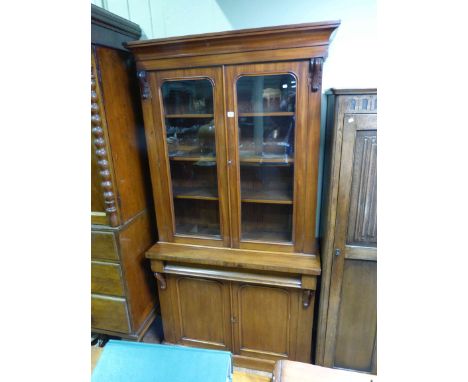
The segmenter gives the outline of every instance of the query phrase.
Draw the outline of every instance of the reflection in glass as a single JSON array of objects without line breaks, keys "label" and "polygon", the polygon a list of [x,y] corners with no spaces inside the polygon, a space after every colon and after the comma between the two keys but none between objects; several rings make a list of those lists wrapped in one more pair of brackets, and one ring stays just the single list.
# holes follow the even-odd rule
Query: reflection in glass
[{"label": "reflection in glass", "polygon": [[241,194],[241,234],[243,240],[274,242],[292,242],[292,232],[294,165],[295,113],[296,103],[296,78],[290,74],[255,76],[244,76],[239,78],[237,82],[238,121]]},{"label": "reflection in glass", "polygon": [[164,109],[166,115],[189,114],[213,114],[213,104],[212,85],[209,80],[187,80],[185,81],[169,81],[164,83],[162,87],[162,93],[164,105]]},{"label": "reflection in glass", "polygon": [[288,74],[283,75],[257,76],[245,76],[240,78],[237,83],[237,88],[238,110],[240,114],[244,113],[295,112],[296,84],[295,76]]},{"label": "reflection in glass", "polygon": [[208,79],[196,80],[169,81],[164,83],[161,90],[163,98],[166,133],[166,141],[170,163],[176,234],[220,237],[219,211],[215,138],[215,130],[213,110],[213,85]]}]

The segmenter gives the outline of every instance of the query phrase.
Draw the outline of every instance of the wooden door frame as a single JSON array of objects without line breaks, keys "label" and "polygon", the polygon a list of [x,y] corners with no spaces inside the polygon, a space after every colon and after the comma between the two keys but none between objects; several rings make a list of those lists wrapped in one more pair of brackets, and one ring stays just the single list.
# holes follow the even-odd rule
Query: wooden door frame
[{"label": "wooden door frame", "polygon": [[[302,252],[305,246],[303,241],[315,241],[315,232],[305,234],[304,223],[313,205],[305,201],[306,189],[316,190],[316,178],[306,178],[310,160],[310,154],[306,142],[313,136],[309,108],[310,104],[309,71],[309,61],[301,61],[249,64],[224,66],[224,71],[226,103],[226,122],[228,142],[228,154],[230,162],[229,171],[232,247],[244,249],[277,251],[282,252]],[[278,75],[281,74],[292,74],[296,79],[296,113],[294,165],[294,173],[293,236],[292,244],[286,244],[270,242],[241,241],[241,206],[240,183],[240,165],[239,156],[237,96],[236,87],[237,79],[243,76]],[[227,117],[227,111],[234,112],[234,117]],[[318,144],[316,155],[318,161]]]},{"label": "wooden door frame", "polygon": [[[376,124],[358,126],[356,118],[376,118],[376,114],[372,113],[368,114],[362,113],[344,113],[343,118],[343,128],[341,142],[339,164],[339,178],[337,190],[337,194],[335,224],[333,234],[333,251],[336,249],[340,250],[340,255],[336,256],[333,252],[329,291],[327,318],[326,323],[323,356],[323,365],[329,367],[334,367],[334,360],[339,308],[340,310],[343,275],[345,259],[355,259],[371,261],[376,260],[376,248],[364,247],[369,249],[368,253],[363,257],[359,257],[349,251],[352,246],[346,245],[351,194],[351,190],[353,178],[354,153],[356,140],[356,133],[360,130],[376,130]],[[343,161],[343,158],[351,158],[351,160]]]},{"label": "wooden door frame", "polygon": [[[151,97],[150,102],[143,102],[149,160],[158,227],[160,231],[160,241],[188,244],[216,246],[224,246],[228,247],[231,245],[227,172],[226,131],[224,120],[224,95],[222,71],[221,67],[209,67],[205,68],[182,69],[147,72]],[[161,87],[164,82],[182,80],[196,80],[199,79],[207,79],[213,84],[213,96],[214,110],[217,170],[219,207],[221,239],[207,238],[200,236],[192,236],[175,233],[175,222],[170,165],[166,140],[165,125]]]}]

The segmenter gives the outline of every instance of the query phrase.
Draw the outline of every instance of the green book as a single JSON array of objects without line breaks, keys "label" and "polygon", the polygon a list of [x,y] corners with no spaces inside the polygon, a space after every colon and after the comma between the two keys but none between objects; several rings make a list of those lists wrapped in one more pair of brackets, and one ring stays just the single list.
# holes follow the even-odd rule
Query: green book
[{"label": "green book", "polygon": [[92,374],[92,382],[180,382],[230,382],[232,378],[231,352],[186,347],[182,346],[151,344],[114,340],[110,340],[105,346],[100,358]]}]

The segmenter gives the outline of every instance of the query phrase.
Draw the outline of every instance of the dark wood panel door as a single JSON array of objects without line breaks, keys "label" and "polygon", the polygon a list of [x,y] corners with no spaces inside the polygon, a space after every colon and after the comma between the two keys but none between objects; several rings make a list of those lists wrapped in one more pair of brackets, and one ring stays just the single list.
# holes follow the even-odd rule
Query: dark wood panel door
[{"label": "dark wood panel door", "polygon": [[172,296],[173,320],[175,339],[177,343],[190,346],[196,346],[220,350],[231,350],[231,333],[230,310],[229,284],[222,281],[188,277],[167,275],[168,281],[167,287]]},{"label": "dark wood panel door", "polygon": [[281,359],[295,359],[296,353],[296,340],[299,304],[299,292],[292,289],[264,286],[249,284],[232,283],[232,294],[233,308],[232,319],[234,326],[234,353],[243,356],[265,359],[275,361]]},{"label": "dark wood panel door", "polygon": [[377,242],[377,116],[373,114],[345,114],[337,209],[334,249],[324,361],[326,366],[376,373],[376,340],[377,326],[376,322]]}]

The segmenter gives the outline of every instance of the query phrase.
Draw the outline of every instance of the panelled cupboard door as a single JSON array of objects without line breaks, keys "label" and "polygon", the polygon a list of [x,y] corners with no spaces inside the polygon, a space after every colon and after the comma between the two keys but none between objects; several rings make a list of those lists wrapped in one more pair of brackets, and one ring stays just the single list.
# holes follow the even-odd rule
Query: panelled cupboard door
[{"label": "panelled cupboard door", "polygon": [[167,275],[168,285],[166,290],[172,294],[173,321],[176,342],[183,345],[203,347],[220,350],[231,350],[231,335],[230,306],[229,283],[216,280],[179,276]]},{"label": "panelled cupboard door", "polygon": [[234,332],[234,353],[242,356],[265,359],[274,361],[282,359],[296,359],[296,341],[298,317],[300,306],[300,295],[299,291],[287,288],[281,288],[250,284],[232,283],[232,297]]},{"label": "panelled cupboard door", "polygon": [[151,102],[153,123],[146,123],[147,127],[146,132],[149,150],[149,155],[158,224],[161,241],[217,246],[230,246],[227,175],[226,143],[223,109],[223,81],[221,68],[203,68],[150,72],[148,74],[152,97]]},{"label": "panelled cupboard door", "polygon": [[335,252],[333,258],[324,362],[325,366],[357,370],[376,374],[376,348],[377,318],[376,305],[377,271],[377,215],[376,211],[377,201],[377,127],[376,114],[345,114],[342,151],[335,234]]},{"label": "panelled cupboard door", "polygon": [[226,116],[228,136],[230,200],[231,212],[231,233],[233,248],[282,251],[289,252],[302,252],[305,201],[303,181],[306,173],[306,154],[308,87],[308,63],[304,61],[295,62],[225,66],[225,77],[227,105]]}]

